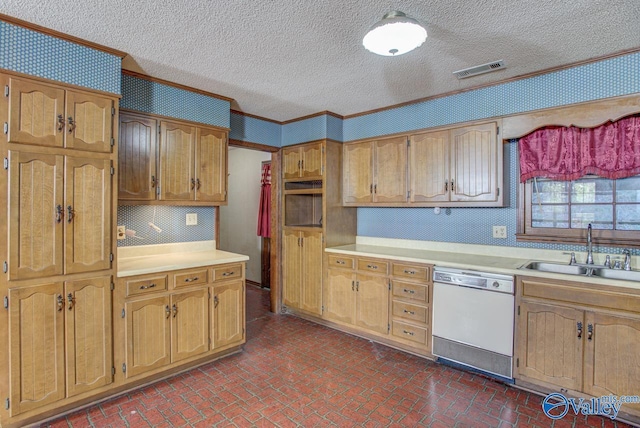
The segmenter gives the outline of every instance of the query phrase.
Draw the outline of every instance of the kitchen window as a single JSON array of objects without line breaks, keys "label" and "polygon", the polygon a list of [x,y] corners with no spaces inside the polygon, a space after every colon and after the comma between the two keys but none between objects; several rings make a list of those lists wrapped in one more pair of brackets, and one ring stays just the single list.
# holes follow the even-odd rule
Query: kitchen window
[{"label": "kitchen window", "polygon": [[602,178],[594,175],[588,175],[575,180],[564,181],[541,178],[532,178],[520,184],[519,223],[517,238],[522,241],[534,241],[572,243],[584,243],[586,239],[586,227],[592,223],[594,242],[601,244],[640,247],[640,176],[617,179]]}]

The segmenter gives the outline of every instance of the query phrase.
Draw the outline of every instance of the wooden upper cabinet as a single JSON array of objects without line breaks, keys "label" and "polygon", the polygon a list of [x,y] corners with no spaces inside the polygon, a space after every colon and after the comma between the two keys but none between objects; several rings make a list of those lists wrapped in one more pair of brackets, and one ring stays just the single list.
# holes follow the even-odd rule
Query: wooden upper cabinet
[{"label": "wooden upper cabinet", "polygon": [[226,133],[219,130],[204,128],[199,128],[197,131],[195,163],[196,167],[196,191],[195,198],[197,201],[226,202],[227,190],[227,144]]},{"label": "wooden upper cabinet", "polygon": [[160,199],[167,200],[193,200],[195,193],[195,176],[194,172],[195,162],[195,150],[196,128],[192,126],[163,121],[161,121],[160,154]]},{"label": "wooden upper cabinet", "polygon": [[348,204],[355,205],[363,203],[368,203],[373,201],[373,146],[372,142],[355,143],[345,144],[343,148],[343,203]]},{"label": "wooden upper cabinet", "polygon": [[245,339],[245,290],[244,281],[239,280],[212,287],[212,304],[211,319],[212,349],[216,350],[238,344],[243,343]]},{"label": "wooden upper cabinet", "polygon": [[87,151],[106,153],[111,153],[114,107],[113,99],[86,92],[65,90],[56,86],[12,77],[9,83],[9,129],[7,135],[7,142],[53,147],[63,147]]},{"label": "wooden upper cabinet", "polygon": [[449,178],[449,131],[437,131],[428,133],[412,135],[410,141],[410,163],[411,191],[410,202],[437,202],[450,200],[447,183]]},{"label": "wooden upper cabinet", "polygon": [[14,280],[50,276],[63,273],[63,237],[65,208],[63,198],[64,157],[57,155],[35,154],[9,151],[9,217],[12,225],[9,229],[9,279]]},{"label": "wooden upper cabinet", "polygon": [[66,105],[67,119],[67,128],[66,147],[80,150],[107,153],[111,153],[112,134],[113,100],[92,94],[74,91],[67,91]]},{"label": "wooden upper cabinet", "polygon": [[66,157],[65,200],[65,205],[63,209],[66,241],[65,248],[65,274],[107,269],[111,267],[111,161],[98,159]]},{"label": "wooden upper cabinet", "polygon": [[61,88],[32,81],[11,77],[9,84],[9,127],[7,135],[7,142],[53,147],[63,147],[65,136],[67,132],[67,118],[65,114],[65,91]]},{"label": "wooden upper cabinet", "polygon": [[72,396],[112,383],[112,328],[111,276],[99,277],[66,282],[64,299],[66,307],[65,314],[67,396]]},{"label": "wooden upper cabinet", "polygon": [[375,151],[374,156],[374,160],[373,201],[378,203],[407,202],[407,137],[398,137],[394,138],[376,141],[374,147]]},{"label": "wooden upper cabinet", "polygon": [[60,281],[36,286],[9,289],[9,324],[10,386],[10,413],[14,416],[59,400],[65,398],[64,353],[64,330],[65,302],[63,296],[63,285]]},{"label": "wooden upper cabinet", "polygon": [[496,201],[498,197],[498,178],[499,172],[497,151],[502,148],[497,139],[495,122],[487,124],[458,128],[451,131],[451,175],[450,184],[452,201]]},{"label": "wooden upper cabinet", "polygon": [[157,179],[156,165],[157,133],[157,121],[152,118],[126,113],[120,113],[118,160],[119,166],[119,184],[118,199],[127,200],[139,200],[150,201],[156,199]]},{"label": "wooden upper cabinet", "polygon": [[323,162],[323,147],[322,143],[314,143],[301,146],[288,147],[283,149],[283,179],[298,179],[303,178],[308,180],[313,179],[321,179],[324,173]]}]

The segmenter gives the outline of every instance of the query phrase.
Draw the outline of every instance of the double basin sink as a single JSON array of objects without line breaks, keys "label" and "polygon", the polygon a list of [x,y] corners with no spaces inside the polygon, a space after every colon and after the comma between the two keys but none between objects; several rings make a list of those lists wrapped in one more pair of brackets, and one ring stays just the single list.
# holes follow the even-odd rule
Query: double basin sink
[{"label": "double basin sink", "polygon": [[598,265],[572,264],[565,264],[540,261],[532,261],[520,267],[520,269],[573,275],[582,276],[587,276],[618,280],[635,281],[640,281],[640,271],[634,270],[630,270],[612,269],[604,266]]}]

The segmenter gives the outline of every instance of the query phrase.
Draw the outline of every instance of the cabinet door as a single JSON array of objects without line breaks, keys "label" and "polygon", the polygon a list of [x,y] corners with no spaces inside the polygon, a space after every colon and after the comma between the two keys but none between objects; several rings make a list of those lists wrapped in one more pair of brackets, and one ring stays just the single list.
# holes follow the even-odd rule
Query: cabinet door
[{"label": "cabinet door", "polygon": [[67,131],[64,107],[65,93],[63,89],[39,83],[12,77],[10,81],[9,129],[7,135],[7,142],[54,147],[62,147],[64,143],[64,138]]},{"label": "cabinet door", "polygon": [[196,201],[224,202],[226,200],[227,188],[227,145],[226,134],[222,131],[203,128],[198,130],[196,149],[196,163],[197,167],[196,176]]},{"label": "cabinet door", "polygon": [[323,275],[322,266],[323,255],[322,232],[303,232],[301,241],[302,247],[302,263],[301,288],[302,288],[300,308],[317,315],[322,315],[322,279]]},{"label": "cabinet door", "polygon": [[167,200],[193,200],[195,193],[195,180],[194,165],[196,129],[190,126],[161,121],[160,148],[160,178],[161,182],[160,199]]},{"label": "cabinet door", "polygon": [[67,121],[66,148],[105,153],[111,153],[113,106],[113,100],[97,95],[74,91],[66,91],[66,117]]},{"label": "cabinet door", "polygon": [[407,202],[407,140],[405,136],[396,138],[376,141],[375,146],[374,169],[374,201],[379,203],[392,202]]},{"label": "cabinet door", "polygon": [[437,202],[449,200],[449,135],[449,131],[438,131],[411,136],[410,149],[410,169],[411,191],[410,202]]},{"label": "cabinet door", "polygon": [[373,142],[362,142],[360,143],[345,144],[343,148],[343,203],[348,204],[367,203],[373,201]]},{"label": "cabinet door", "polygon": [[223,285],[213,287],[212,312],[211,323],[212,339],[212,349],[216,350],[233,345],[238,345],[244,343],[245,339],[245,292],[244,281],[239,281],[227,282]]},{"label": "cabinet door", "polygon": [[389,329],[389,286],[388,281],[385,277],[379,276],[358,274],[356,285],[356,301],[356,325],[360,327],[380,333],[388,334]]},{"label": "cabinet door", "polygon": [[283,234],[283,301],[284,305],[297,308],[300,308],[302,283],[301,285],[302,271],[302,263],[301,265],[302,252],[301,241],[302,237],[299,231],[295,230],[285,230]]},{"label": "cabinet door", "polygon": [[451,130],[452,153],[451,172],[451,201],[495,201],[498,197],[498,174],[497,155],[498,145],[495,122],[482,125],[477,125]]},{"label": "cabinet door", "polygon": [[13,152],[8,153],[10,159],[9,184],[9,214],[12,225],[9,229],[9,279],[14,280],[50,276],[63,273],[63,171],[64,165],[62,156]]},{"label": "cabinet door", "polygon": [[175,362],[204,353],[209,350],[209,307],[208,288],[204,288],[198,290],[174,294],[171,297],[171,307],[172,311],[171,326],[171,361]]},{"label": "cabinet door", "polygon": [[516,356],[519,360],[518,374],[527,378],[544,382],[551,385],[573,390],[580,390],[582,385],[582,362],[583,336],[587,333],[584,324],[584,312],[571,308],[539,303],[522,302],[520,306],[520,314],[517,318],[518,328],[516,340]]},{"label": "cabinet door", "polygon": [[112,383],[112,350],[111,293],[111,276],[99,277],[65,282],[65,301],[67,309],[65,315],[67,396],[72,396]]},{"label": "cabinet door", "polygon": [[111,240],[111,164],[109,160],[66,157],[65,200],[64,220],[66,241],[65,246],[65,274],[101,270],[110,268]]},{"label": "cabinet door", "polygon": [[63,284],[58,282],[35,286],[9,290],[9,334],[11,415],[14,416],[59,400],[65,398],[64,357],[64,317]]},{"label": "cabinet door", "polygon": [[292,179],[300,177],[301,162],[300,149],[298,146],[293,148],[284,148],[282,152],[283,162],[283,179]]},{"label": "cabinet door", "polygon": [[169,297],[164,296],[125,303],[126,323],[126,376],[131,377],[170,364],[170,344],[171,336],[170,321],[171,311]]},{"label": "cabinet door", "polygon": [[320,178],[323,174],[322,164],[323,166],[322,144],[309,144],[301,147],[301,175],[305,178],[316,177]]},{"label": "cabinet door", "polygon": [[[640,384],[640,318],[605,314],[597,312],[586,312],[586,325],[584,334],[586,338],[585,347],[584,392],[598,397],[611,395],[620,396],[638,395],[638,388]],[[621,410],[627,412],[640,415],[640,403],[624,403]]]},{"label": "cabinet door", "polygon": [[328,269],[327,278],[327,283],[324,288],[325,310],[323,316],[330,320],[351,324],[355,323],[356,296],[355,291],[355,275],[351,270],[333,269]]},{"label": "cabinet door", "polygon": [[124,113],[120,113],[119,137],[118,146],[119,177],[118,198],[124,200],[145,200],[150,201],[156,199],[157,178],[156,167],[156,149],[157,121],[153,119]]}]

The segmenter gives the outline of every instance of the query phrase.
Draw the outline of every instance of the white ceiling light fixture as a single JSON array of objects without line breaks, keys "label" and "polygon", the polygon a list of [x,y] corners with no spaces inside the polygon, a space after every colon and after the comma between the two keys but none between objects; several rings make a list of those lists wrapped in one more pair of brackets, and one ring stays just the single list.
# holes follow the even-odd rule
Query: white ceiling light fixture
[{"label": "white ceiling light fixture", "polygon": [[409,52],[422,45],[427,37],[427,30],[416,20],[409,17],[404,13],[399,11],[392,11],[383,16],[382,20],[372,26],[363,39],[363,44],[366,49],[379,55],[388,56],[397,56]]}]

